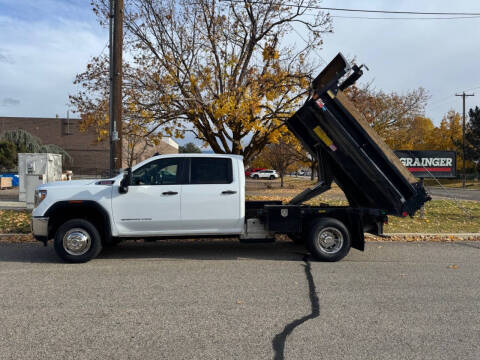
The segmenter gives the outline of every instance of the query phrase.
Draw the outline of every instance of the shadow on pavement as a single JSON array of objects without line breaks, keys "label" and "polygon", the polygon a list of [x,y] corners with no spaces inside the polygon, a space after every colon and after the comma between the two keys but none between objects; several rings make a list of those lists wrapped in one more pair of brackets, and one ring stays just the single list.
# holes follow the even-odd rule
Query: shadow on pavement
[{"label": "shadow on pavement", "polygon": [[[274,243],[267,243],[247,244],[241,243],[237,240],[212,240],[160,240],[155,242],[131,241],[125,241],[113,247],[105,248],[97,258],[98,260],[131,259],[198,260],[225,260],[248,259],[292,261],[301,262],[298,253],[304,253],[305,249],[288,241],[278,241]],[[46,248],[42,244],[30,243],[0,243],[0,262],[52,263],[61,263],[62,261],[58,259],[53,249],[51,240]]]}]

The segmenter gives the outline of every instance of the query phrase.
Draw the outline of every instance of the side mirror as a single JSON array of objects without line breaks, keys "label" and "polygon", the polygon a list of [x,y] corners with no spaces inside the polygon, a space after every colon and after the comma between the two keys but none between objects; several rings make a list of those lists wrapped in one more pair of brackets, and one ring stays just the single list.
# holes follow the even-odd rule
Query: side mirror
[{"label": "side mirror", "polygon": [[120,193],[127,193],[129,185],[131,185],[132,176],[132,172],[131,168],[127,168],[123,178],[122,179],[120,183],[119,190]]}]

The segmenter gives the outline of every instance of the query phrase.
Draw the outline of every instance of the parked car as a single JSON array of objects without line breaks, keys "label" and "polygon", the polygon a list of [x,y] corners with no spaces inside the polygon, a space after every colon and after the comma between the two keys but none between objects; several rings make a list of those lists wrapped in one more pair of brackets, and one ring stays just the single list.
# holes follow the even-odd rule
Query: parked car
[{"label": "parked car", "polygon": [[273,180],[279,177],[278,173],[274,170],[259,170],[261,171],[253,172],[250,175],[251,178],[256,179],[268,179]]},{"label": "parked car", "polygon": [[249,168],[245,170],[245,176],[248,177],[249,177],[251,173],[257,172],[263,170],[265,170],[265,168]]}]

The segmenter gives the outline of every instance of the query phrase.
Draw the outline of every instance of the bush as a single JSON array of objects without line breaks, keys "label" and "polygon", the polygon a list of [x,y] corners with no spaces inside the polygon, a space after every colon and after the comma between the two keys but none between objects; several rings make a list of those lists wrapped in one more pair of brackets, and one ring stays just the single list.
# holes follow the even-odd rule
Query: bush
[{"label": "bush", "polygon": [[17,159],[17,153],[15,144],[12,143],[7,141],[0,141],[0,168],[9,170],[14,168],[16,167]]}]

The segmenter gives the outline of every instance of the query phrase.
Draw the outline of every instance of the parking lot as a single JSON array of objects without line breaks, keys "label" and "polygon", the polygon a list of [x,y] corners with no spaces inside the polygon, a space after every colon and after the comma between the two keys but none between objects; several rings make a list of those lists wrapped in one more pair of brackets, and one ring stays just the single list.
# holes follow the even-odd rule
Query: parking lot
[{"label": "parking lot", "polygon": [[66,358],[159,359],[310,359],[480,359],[480,283],[479,242],[451,243],[368,243],[364,254],[353,249],[344,261],[336,263],[312,263],[301,247],[282,241],[272,244],[241,244],[234,240],[172,241],[151,243],[126,242],[106,251],[97,259],[85,264],[66,264],[58,262],[52,248],[30,243],[0,243],[0,353],[2,359]]}]

